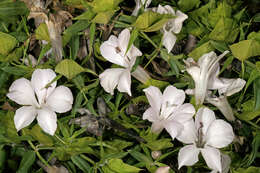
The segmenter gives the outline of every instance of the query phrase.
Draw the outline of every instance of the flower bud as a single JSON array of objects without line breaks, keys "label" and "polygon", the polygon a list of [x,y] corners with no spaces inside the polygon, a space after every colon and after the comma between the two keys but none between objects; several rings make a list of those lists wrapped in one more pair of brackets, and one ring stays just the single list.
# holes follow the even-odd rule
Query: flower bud
[{"label": "flower bud", "polygon": [[152,153],[151,154],[153,159],[157,159],[162,155],[161,151],[152,151]]},{"label": "flower bud", "polygon": [[169,173],[170,166],[169,168],[169,166],[165,166],[163,167],[159,167],[156,171],[155,173]]}]

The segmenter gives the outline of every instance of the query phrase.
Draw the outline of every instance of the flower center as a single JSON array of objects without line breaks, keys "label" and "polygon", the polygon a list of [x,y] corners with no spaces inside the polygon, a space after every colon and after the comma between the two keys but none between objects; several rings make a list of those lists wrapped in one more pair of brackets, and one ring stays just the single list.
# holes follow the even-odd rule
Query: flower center
[{"label": "flower center", "polygon": [[200,122],[200,127],[198,129],[198,135],[197,133],[198,137],[198,140],[196,142],[196,146],[199,148],[203,148],[205,143],[203,140],[203,134],[202,127],[203,129],[203,124],[204,123]]},{"label": "flower center", "polygon": [[168,102],[170,101],[166,101],[166,103],[161,106],[160,113],[160,117],[163,119],[167,119],[173,112],[174,108],[175,108],[179,105],[177,105],[173,103]]},{"label": "flower center", "polygon": [[120,53],[121,51],[122,50],[118,47],[115,48],[116,52],[116,53]]},{"label": "flower center", "polygon": [[165,28],[165,30],[169,32],[173,27],[173,22],[167,22]]}]

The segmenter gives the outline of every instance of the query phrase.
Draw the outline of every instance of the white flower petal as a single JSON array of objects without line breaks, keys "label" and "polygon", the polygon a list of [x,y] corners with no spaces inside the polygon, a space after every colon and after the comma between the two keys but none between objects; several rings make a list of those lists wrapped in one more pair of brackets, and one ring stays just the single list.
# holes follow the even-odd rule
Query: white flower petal
[{"label": "white flower petal", "polygon": [[177,16],[174,20],[174,24],[172,29],[170,30],[173,32],[177,34],[180,32],[182,27],[183,23],[188,17],[187,15],[178,10],[177,9],[176,16]]},{"label": "white flower petal", "polygon": [[225,147],[230,144],[233,140],[234,139],[234,135],[233,130],[231,125],[223,120],[215,120],[209,127],[205,137],[206,145],[208,145],[212,146],[216,148],[221,148]]},{"label": "white flower petal", "polygon": [[130,37],[130,33],[129,29],[125,29],[122,31],[121,32],[118,37],[118,43],[121,50],[125,55],[127,48],[129,41]]},{"label": "white flower petal", "polygon": [[137,16],[138,13],[141,7],[140,0],[135,0],[136,5],[135,8],[132,13],[132,16]]},{"label": "white flower petal", "polygon": [[45,132],[51,135],[54,135],[57,128],[57,117],[55,113],[56,112],[52,112],[54,111],[48,109],[48,108],[37,109],[38,114],[37,119],[38,123],[43,130]]},{"label": "white flower petal", "polygon": [[245,80],[239,78],[235,79],[231,79],[221,78],[220,79],[225,85],[226,83],[226,87],[221,88],[217,91],[219,91],[219,94],[225,94],[226,96],[230,96],[238,92],[245,86],[246,82]]},{"label": "white flower petal", "polygon": [[194,95],[195,93],[194,89],[186,89],[185,92],[187,95]]},{"label": "white flower petal", "polygon": [[124,70],[121,74],[119,78],[117,89],[121,92],[125,92],[129,94],[131,97],[131,75],[129,70],[128,69],[124,69]]},{"label": "white flower petal", "polygon": [[37,69],[33,72],[31,80],[32,87],[33,87],[38,99],[38,101],[40,105],[45,102],[45,100],[52,92],[55,88],[57,83],[57,81],[53,82],[48,88],[45,88],[47,84],[49,84],[56,76],[55,72],[53,70],[49,69]]},{"label": "white flower petal", "polygon": [[150,121],[151,122],[159,121],[158,112],[157,112],[151,107],[149,108],[144,112],[143,116],[143,120],[147,120],[146,119]]},{"label": "white flower petal", "polygon": [[215,120],[216,120],[215,115],[213,111],[206,107],[202,107],[204,108],[200,108],[197,112],[195,119],[195,126],[197,130],[200,128],[202,128],[202,131],[204,135],[205,135],[208,129]]},{"label": "white flower petal", "polygon": [[187,72],[191,75],[195,83],[197,82],[195,81],[200,82],[200,68],[197,66],[195,66],[191,65],[191,66],[186,68]]},{"label": "white flower petal", "polygon": [[32,122],[35,118],[37,113],[35,108],[32,106],[24,106],[16,110],[14,118],[14,123],[17,130],[18,131],[23,128],[31,124]]},{"label": "white flower petal", "polygon": [[184,123],[189,120],[191,120],[193,116],[195,113],[195,109],[193,105],[189,103],[186,103],[180,106],[176,109],[174,111],[172,115],[172,119],[170,116],[169,119],[171,119],[180,123]]},{"label": "white flower petal", "polygon": [[169,86],[164,90],[163,94],[161,110],[161,116],[163,116],[165,118],[170,118],[168,117],[172,115],[170,114],[174,114],[174,110],[175,111],[177,106],[179,106],[184,103],[185,97],[185,93],[184,91],[173,86]]},{"label": "white flower petal", "polygon": [[149,102],[149,103],[154,110],[158,112],[157,114],[159,114],[160,108],[161,108],[162,98],[163,97],[161,91],[160,92],[159,88],[152,86],[149,87],[143,90],[144,91],[147,98]]},{"label": "white flower petal", "polygon": [[174,46],[177,39],[177,38],[173,33],[165,31],[163,35],[163,44],[167,50],[168,52],[169,53],[170,53]]},{"label": "white flower petal", "polygon": [[128,65],[125,60],[124,53],[125,52],[121,52],[122,50],[120,49],[117,37],[116,37],[113,35],[108,38],[110,39],[101,44],[100,49],[101,55],[107,60],[112,63],[125,67],[129,66]]},{"label": "white flower petal", "polygon": [[222,173],[228,173],[229,171],[230,166],[231,162],[231,159],[228,155],[221,153],[221,159],[222,169]]},{"label": "white flower petal", "polygon": [[161,133],[161,132],[164,128],[164,124],[163,123],[165,122],[161,121],[156,121],[152,123],[151,130],[152,132],[157,134]]},{"label": "white flower petal", "polygon": [[167,14],[168,13],[166,8],[165,8],[159,4],[157,8],[157,13],[163,14]]},{"label": "white flower petal", "polygon": [[63,113],[68,111],[71,110],[73,102],[73,97],[72,93],[68,87],[62,86],[60,86],[56,88],[55,89],[52,93],[47,99],[47,105],[54,111],[59,113]]},{"label": "white flower petal", "polygon": [[186,144],[190,144],[195,143],[196,139],[197,141],[197,136],[194,121],[192,118],[191,120],[184,123],[183,126],[184,127],[182,131],[176,138],[180,141]]},{"label": "white flower petal", "polygon": [[219,150],[212,147],[205,146],[201,151],[202,155],[208,166],[210,168],[214,170],[218,170],[220,172],[222,171],[221,164],[221,157],[220,152]]},{"label": "white flower petal", "polygon": [[172,140],[174,140],[176,136],[180,135],[180,134],[184,128],[185,127],[181,124],[175,121],[171,120],[165,120],[164,123],[164,127],[170,135],[172,138]]},{"label": "white flower petal", "polygon": [[133,45],[132,45],[127,54],[127,55],[131,60],[133,57],[142,56],[142,52],[136,47]]},{"label": "white flower petal", "polygon": [[207,98],[206,96],[206,101],[215,106],[219,109],[228,121],[234,121],[235,119],[232,109],[228,101],[226,96],[212,97],[208,96]]},{"label": "white flower petal", "polygon": [[153,0],[141,0],[142,3],[145,7],[146,8],[149,6],[152,1]]},{"label": "white flower petal", "polygon": [[167,14],[171,14],[175,15],[175,11],[174,10],[170,5],[165,5],[164,8],[165,9]]},{"label": "white flower petal", "polygon": [[122,68],[111,68],[104,71],[104,72],[99,75],[100,82],[101,86],[105,89],[104,90],[112,95],[114,94],[114,90],[117,85],[118,84],[120,75],[123,73],[124,69]]},{"label": "white flower petal", "polygon": [[184,166],[191,166],[195,164],[197,161],[198,163],[198,157],[200,150],[194,145],[187,145],[180,149],[180,150],[178,154],[178,168],[179,170],[182,166],[186,165]]},{"label": "white flower petal", "polygon": [[33,105],[37,106],[38,104],[35,97],[33,89],[31,85],[30,81],[24,78],[20,78],[20,79],[15,80],[12,84],[9,89],[9,93],[7,95],[8,98],[12,100],[21,105]]},{"label": "white flower petal", "polygon": [[162,104],[168,104],[170,106],[178,106],[182,104],[183,104],[183,103],[185,99],[185,92],[183,90],[179,89],[178,89],[175,87],[171,85],[169,86],[164,90],[163,95],[163,100]]}]

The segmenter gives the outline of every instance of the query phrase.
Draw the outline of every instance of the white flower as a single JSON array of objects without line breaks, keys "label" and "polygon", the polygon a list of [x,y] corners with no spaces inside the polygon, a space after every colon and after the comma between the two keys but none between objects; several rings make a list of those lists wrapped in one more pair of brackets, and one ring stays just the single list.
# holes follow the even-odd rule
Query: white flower
[{"label": "white flower", "polygon": [[[224,53],[219,56],[217,56],[212,50],[212,52],[205,54],[201,57],[199,59],[197,63],[191,58],[189,58],[185,61],[186,65],[186,69],[187,71],[192,77],[195,83],[195,96],[196,104],[198,105],[203,104],[205,98],[207,93],[208,85],[211,85],[212,81],[213,83],[215,78],[214,78],[217,74],[216,73],[216,69],[218,66],[218,61],[226,55],[229,51],[225,51]],[[209,80],[213,75],[213,80]]]},{"label": "white flower", "polygon": [[178,38],[174,35],[177,34],[181,31],[181,30],[183,23],[188,17],[187,15],[178,10],[175,12],[171,6],[167,5],[163,6],[159,5],[156,12],[160,13],[161,14],[171,14],[177,17],[174,18],[169,20],[163,27],[163,44],[166,48],[169,54],[173,48],[177,39]]},{"label": "white flower", "polygon": [[173,139],[180,134],[183,129],[183,123],[184,123],[192,119],[192,117],[195,113],[194,107],[189,103],[183,104],[185,97],[185,92],[173,86],[169,86],[164,90],[163,95],[157,87],[151,86],[148,88],[144,89],[147,98],[151,106],[151,107],[146,110],[143,115],[143,119],[147,119],[152,122],[152,131],[155,133],[160,133],[164,127]]},{"label": "white flower", "polygon": [[150,4],[152,0],[135,0],[136,5],[135,8],[132,13],[133,16],[137,16],[139,11],[142,6],[144,6],[144,9],[146,9]]},{"label": "white flower", "polygon": [[15,128],[16,126],[17,131],[31,124],[34,119],[36,118],[41,128],[47,133],[54,136],[57,126],[57,117],[55,112],[62,113],[69,111],[72,107],[73,101],[73,96],[69,88],[62,86],[56,87],[57,81],[53,82],[50,86],[46,88],[46,85],[50,83],[56,76],[55,72],[50,69],[38,69],[33,72],[32,77],[30,81],[24,78],[16,79],[12,84],[9,89],[9,93],[7,95],[8,98],[23,106],[16,110],[14,118]]},{"label": "white flower", "polygon": [[131,46],[127,53],[126,52],[130,37],[130,31],[127,29],[125,29],[119,34],[118,39],[115,35],[110,36],[108,40],[103,43],[100,48],[101,53],[104,58],[109,61],[115,64],[122,66],[124,68],[111,68],[106,70],[102,73],[99,75],[100,81],[101,86],[103,87],[105,91],[113,95],[115,87],[117,86],[117,89],[121,92],[127,92],[131,97],[131,89],[130,91],[131,83],[131,69],[135,62],[137,56],[141,56],[143,54],[133,45]]},{"label": "white flower", "polygon": [[217,120],[213,111],[205,107],[199,109],[197,113],[195,119],[195,123],[192,119],[184,124],[184,128],[181,134],[176,138],[180,141],[186,144],[189,144],[180,149],[178,156],[178,162],[180,169],[183,165],[190,166],[194,164],[198,161],[198,156],[200,152],[205,160],[209,168],[222,172],[221,154],[218,148],[222,148],[227,146],[233,141],[234,137],[232,126],[226,122],[222,120]]},{"label": "white flower", "polygon": [[[234,121],[235,119],[232,109],[229,104],[226,96],[230,96],[240,91],[244,86],[246,82],[245,80],[239,78],[235,79],[222,78],[218,77],[219,72],[220,70],[219,63],[215,61],[211,60],[215,64],[210,67],[207,66],[209,65],[200,65],[201,68],[197,67],[195,62],[194,61],[194,60],[189,58],[186,62],[187,66],[188,66],[187,70],[192,76],[195,82],[195,91],[189,89],[185,91],[187,92],[185,93],[193,95],[195,93],[196,103],[198,104],[202,104],[204,99],[202,98],[204,97],[206,101],[212,104],[218,108],[226,118],[226,119],[230,121]],[[203,64],[204,61],[208,61],[209,60],[205,59],[209,55],[207,53],[205,57],[204,56],[199,59],[198,64]],[[217,90],[219,95],[219,98],[214,95],[213,96],[211,90]],[[215,57],[213,58],[217,59],[213,52],[213,54],[209,57]],[[207,64],[209,62],[205,62],[204,64]]]}]

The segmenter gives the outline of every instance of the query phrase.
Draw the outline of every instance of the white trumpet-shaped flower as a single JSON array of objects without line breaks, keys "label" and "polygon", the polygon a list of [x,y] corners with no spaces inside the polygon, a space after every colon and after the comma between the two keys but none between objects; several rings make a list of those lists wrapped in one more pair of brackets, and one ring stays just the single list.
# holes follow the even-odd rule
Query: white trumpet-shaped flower
[{"label": "white trumpet-shaped flower", "polygon": [[116,86],[119,91],[128,93],[131,97],[131,69],[135,62],[137,56],[141,56],[142,54],[139,49],[137,49],[133,44],[127,52],[127,47],[129,42],[130,36],[130,31],[127,29],[125,29],[119,34],[118,39],[115,35],[111,35],[108,40],[103,43],[102,44],[100,48],[101,53],[104,58],[110,62],[119,65],[123,67],[121,68],[111,68],[106,70],[102,73],[99,75],[100,81],[101,86],[105,89],[104,90],[112,95],[114,94],[114,90]]},{"label": "white trumpet-shaped flower", "polygon": [[[224,53],[219,56],[217,56],[215,52],[212,51],[212,52],[205,54],[201,57],[199,59],[197,63],[191,58],[189,58],[185,61],[186,65],[186,69],[187,71],[192,77],[195,83],[195,93],[194,91],[196,103],[198,105],[203,104],[205,98],[207,93],[207,89],[209,89],[209,87],[212,87],[212,82],[216,82],[214,81],[216,74],[216,69],[218,66],[218,61],[226,55],[229,51],[225,51]],[[212,79],[213,77],[213,80],[209,80]]]},{"label": "white trumpet-shaped flower", "polygon": [[194,164],[198,161],[198,156],[200,152],[201,152],[204,159],[209,168],[217,171],[222,172],[221,155],[219,149],[227,146],[233,141],[234,137],[232,126],[223,120],[216,119],[213,111],[205,107],[199,109],[196,115],[195,120],[190,120],[184,124],[184,128],[181,134],[176,138],[180,141],[189,145],[187,145],[180,149],[178,156],[178,164],[180,169],[183,165],[190,166]]},{"label": "white trumpet-shaped flower", "polygon": [[[205,98],[206,101],[215,106],[220,110],[227,120],[232,121],[236,120],[235,119],[232,109],[227,99],[227,96],[230,96],[238,92],[243,88],[246,83],[246,81],[242,79],[238,78],[237,79],[217,78],[217,76],[213,78],[213,82],[210,82],[208,86],[209,87],[208,89],[214,90],[218,90],[219,96],[219,97],[216,96],[211,94],[209,91]],[[219,65],[217,69],[217,72],[214,74],[218,74],[219,70]]]},{"label": "white trumpet-shaped flower", "polygon": [[164,90],[163,95],[157,87],[151,86],[148,88],[144,89],[147,98],[151,106],[151,107],[146,110],[143,115],[143,119],[147,119],[152,122],[152,126],[151,130],[155,133],[159,133],[165,128],[170,135],[173,139],[180,134],[183,129],[183,123],[191,120],[193,115],[195,114],[195,110],[193,106],[189,103],[183,104],[185,99],[185,92],[173,86],[169,86]]},{"label": "white trumpet-shaped flower", "polygon": [[139,11],[142,6],[143,6],[145,10],[150,4],[152,0],[135,0],[136,5],[135,8],[132,13],[133,16],[137,16]]},{"label": "white trumpet-shaped flower", "polygon": [[[204,99],[218,108],[226,118],[227,120],[231,121],[235,120],[232,109],[228,103],[227,96],[230,96],[240,91],[244,86],[246,82],[245,80],[239,78],[235,79],[222,78],[218,76],[220,69],[219,63],[217,62],[208,68],[208,65],[204,65],[204,70],[202,65],[203,63],[202,61],[208,61],[206,57],[217,57],[213,54],[208,56],[206,56],[198,61],[199,67],[196,67],[197,63],[195,63],[193,59],[189,58],[186,62],[187,66],[188,66],[187,71],[193,78],[195,82],[195,91],[190,89],[186,90],[186,93],[191,95],[195,94],[196,102],[198,104],[203,104]],[[212,95],[211,90],[218,90],[219,97]],[[202,75],[202,70],[204,72]],[[218,61],[217,59],[214,60]]]},{"label": "white trumpet-shaped flower", "polygon": [[54,136],[57,126],[57,117],[55,112],[59,113],[63,113],[71,110],[73,102],[73,96],[69,88],[62,86],[56,87],[57,82],[56,81],[47,86],[56,76],[55,72],[50,69],[38,69],[33,72],[32,76],[31,81],[24,78],[21,78],[14,81],[10,87],[8,92],[7,97],[17,103],[24,106],[16,110],[14,118],[14,123],[17,131],[31,124],[34,119],[36,118],[41,128],[47,133]]},{"label": "white trumpet-shaped flower", "polygon": [[177,34],[181,31],[181,30],[183,23],[188,17],[187,15],[178,10],[175,12],[173,8],[171,6],[167,5],[163,6],[159,5],[156,11],[157,13],[164,14],[171,14],[176,17],[175,18],[171,19],[164,25],[162,30],[163,34],[163,43],[169,54],[173,48],[177,39],[178,38],[174,35]]}]

